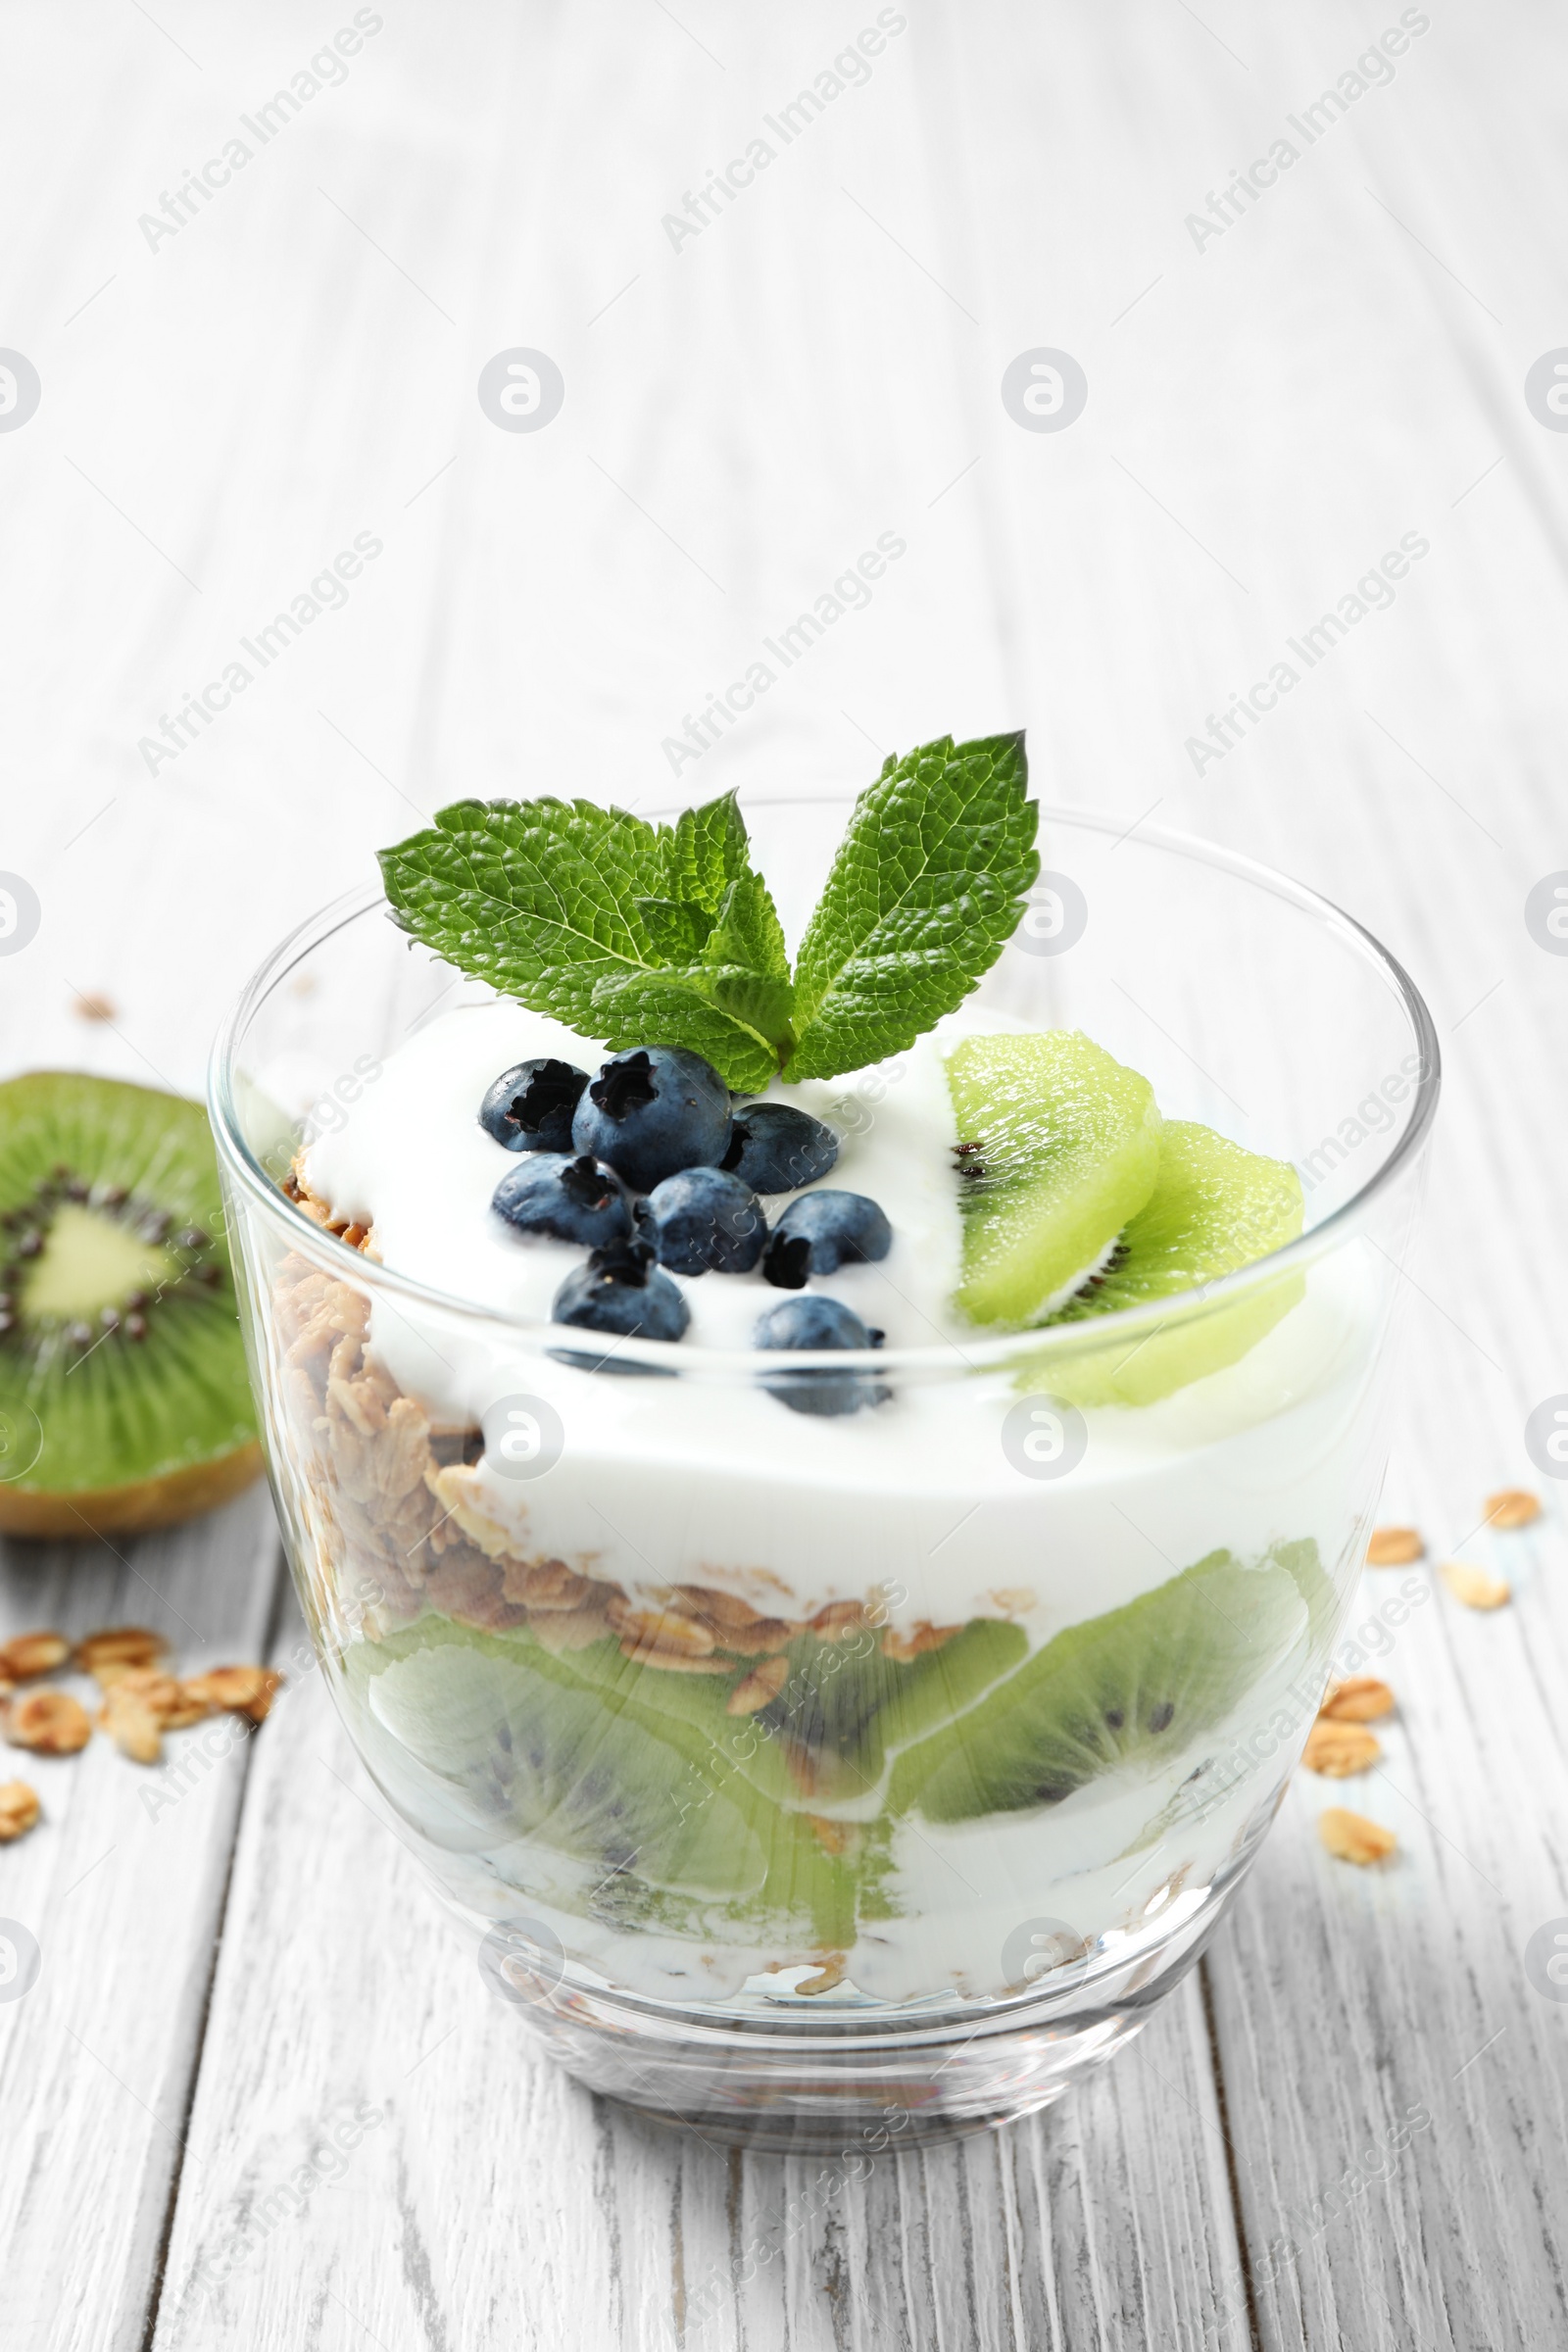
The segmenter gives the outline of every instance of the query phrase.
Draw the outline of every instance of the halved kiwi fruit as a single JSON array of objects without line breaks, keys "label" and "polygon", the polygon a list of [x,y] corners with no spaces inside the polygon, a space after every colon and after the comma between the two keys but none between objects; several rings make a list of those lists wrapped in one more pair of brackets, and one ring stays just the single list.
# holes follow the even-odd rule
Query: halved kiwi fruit
[{"label": "halved kiwi fruit", "polygon": [[75,1074],[41,1072],[0,1084],[0,1532],[42,1537],[130,1532],[183,1519],[229,1497],[257,1477],[262,1464],[230,1268],[221,1236],[222,1206],[211,1131],[202,1105],[158,1091]]},{"label": "halved kiwi fruit", "polygon": [[956,1117],[962,1223],[962,1276],[956,1303],[973,1322],[1021,1329],[1044,1319],[1097,1264],[1152,1195],[1159,1162],[1161,1120],[1150,1083],[1078,1032],[1058,1030],[1024,1034],[985,1034],[962,1039],[946,1061]]},{"label": "halved kiwi fruit", "polygon": [[916,1809],[931,1822],[950,1823],[1054,1805],[1104,1773],[1125,1764],[1155,1771],[1227,1717],[1247,1691],[1307,1639],[1307,1613],[1297,1580],[1283,1564],[1248,1568],[1220,1550],[1130,1603],[1065,1630],[952,1725],[903,1753],[895,1766],[888,1801],[896,1813]]},{"label": "halved kiwi fruit", "polygon": [[[1127,1223],[1107,1266],[1051,1318],[1053,1325],[1076,1322],[1192,1291],[1256,1261],[1300,1234],[1303,1210],[1300,1181],[1290,1164],[1253,1153],[1205,1126],[1170,1120],[1160,1133],[1157,1175],[1151,1196]],[[1094,1351],[1053,1363],[1042,1377],[1053,1393],[1076,1404],[1147,1404],[1240,1359],[1274,1327],[1304,1293],[1302,1276],[1289,1273],[1212,1310],[1186,1308],[1179,1319]]]}]

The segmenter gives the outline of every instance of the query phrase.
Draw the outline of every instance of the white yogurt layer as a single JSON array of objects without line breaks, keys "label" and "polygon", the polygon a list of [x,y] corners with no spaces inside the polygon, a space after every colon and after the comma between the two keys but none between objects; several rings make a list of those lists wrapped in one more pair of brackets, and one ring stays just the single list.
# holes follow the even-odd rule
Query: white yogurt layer
[{"label": "white yogurt layer", "polygon": [[[828,1185],[871,1195],[887,1212],[896,1238],[888,1259],[812,1280],[902,1348],[936,1348],[952,1373],[896,1380],[888,1402],[836,1419],[797,1413],[744,1376],[656,1379],[588,1374],[544,1352],[551,1298],[585,1250],[515,1233],[490,1207],[497,1181],[517,1162],[476,1121],[484,1092],[509,1065],[546,1054],[596,1069],[603,1050],[504,1000],[439,1016],[391,1056],[335,1132],[311,1144],[304,1173],[339,1215],[370,1225],[387,1267],[491,1313],[477,1316],[402,1297],[373,1300],[369,1348],[441,1428],[502,1428],[516,1399],[540,1401],[560,1420],[560,1458],[509,1467],[494,1446],[472,1469],[448,1472],[461,1524],[489,1549],[559,1558],[644,1598],[674,1583],[717,1588],[793,1618],[883,1586],[896,1626],[1015,1615],[1034,1642],[1134,1597],[1219,1546],[1255,1559],[1275,1541],[1315,1537],[1330,1572],[1350,1532],[1377,1283],[1353,1243],[1310,1270],[1301,1300],[1245,1359],[1150,1407],[1091,1409],[1085,1457],[1059,1479],[1025,1476],[1004,1445],[1004,1421],[1020,1400],[1008,1375],[971,1376],[967,1354],[981,1339],[951,1304],[961,1262],[955,1122],[942,1061],[961,1034],[1020,1026],[974,1010],[957,1013],[890,1065],[828,1082],[769,1089],[836,1128],[845,1140]],[[675,1277],[692,1312],[685,1348],[749,1348],[758,1317],[783,1297],[758,1274]],[[764,1202],[771,1223],[788,1197]]]}]

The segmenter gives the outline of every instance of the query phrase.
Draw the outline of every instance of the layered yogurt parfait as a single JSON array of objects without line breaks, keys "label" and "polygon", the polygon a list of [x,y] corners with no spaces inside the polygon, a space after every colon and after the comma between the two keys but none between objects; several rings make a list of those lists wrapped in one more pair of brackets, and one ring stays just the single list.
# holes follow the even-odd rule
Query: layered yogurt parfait
[{"label": "layered yogurt parfait", "polygon": [[1021,738],[1002,737],[893,760],[858,804],[793,964],[733,797],[658,826],[582,802],[463,803],[382,858],[389,907],[410,936],[478,982],[384,1056],[334,1127],[298,1144],[281,1184],[297,1235],[253,1293],[253,1343],[297,1570],[362,1757],[441,1887],[540,2009],[582,2023],[617,1999],[722,2022],[1005,2015],[1022,2002],[1136,2022],[1138,1984],[1165,1982],[1258,1841],[1320,1695],[1368,1504],[1365,1401],[1378,1317],[1350,1254],[1298,1259],[1304,1197],[1294,1166],[1162,1108],[1149,1080],[1080,1029],[1028,1022],[976,992],[1014,931],[1038,870]]}]

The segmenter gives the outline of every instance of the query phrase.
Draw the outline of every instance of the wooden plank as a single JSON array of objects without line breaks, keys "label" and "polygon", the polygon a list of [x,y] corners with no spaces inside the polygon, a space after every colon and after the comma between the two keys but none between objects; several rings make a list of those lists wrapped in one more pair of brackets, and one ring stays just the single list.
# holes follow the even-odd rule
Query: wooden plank
[{"label": "wooden plank", "polygon": [[[36,1788],[44,1810],[39,1827],[0,1854],[0,1911],[30,1933],[42,1955],[31,1990],[0,2005],[0,2105],[6,2141],[0,2195],[6,2308],[18,2341],[59,2352],[139,2352],[184,2144],[186,2119],[223,1910],[234,1828],[252,1746],[226,1724],[170,1735],[163,1769],[132,1765],[99,1733],[78,1756],[51,1759],[0,1746],[0,1770]],[[50,1626],[76,1638],[103,1624],[138,1623],[164,1633],[185,1673],[261,1656],[275,1598],[280,1556],[270,1500],[259,1487],[207,1521],[122,1544],[8,1544],[0,1556],[0,1624],[5,1634]],[[95,1693],[86,1677],[62,1678],[86,1700]]]}]

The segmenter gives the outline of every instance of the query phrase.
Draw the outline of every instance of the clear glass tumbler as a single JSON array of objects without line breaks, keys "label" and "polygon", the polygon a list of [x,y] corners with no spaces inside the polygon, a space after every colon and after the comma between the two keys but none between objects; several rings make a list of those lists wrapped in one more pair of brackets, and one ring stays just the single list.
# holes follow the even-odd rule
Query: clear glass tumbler
[{"label": "clear glass tumbler", "polygon": [[[1265,1834],[1316,1708],[1380,1486],[1390,1334],[1440,1080],[1433,1023],[1405,974],[1362,928],[1307,889],[1216,848],[1066,810],[1045,810],[1042,878],[1022,926],[976,1000],[1011,1021],[1076,1027],[1152,1081],[1165,1117],[1199,1120],[1298,1168],[1306,1203],[1301,1238],[1205,1290],[1026,1335],[789,1362],[792,1373],[861,1377],[883,1395],[874,1411],[827,1417],[780,1409],[777,1356],[625,1342],[612,1378],[562,1348],[563,1335],[409,1281],[359,1225],[324,1225],[285,1190],[300,1141],[352,1118],[405,1037],[491,993],[410,948],[371,891],[330,906],[275,951],[222,1029],[211,1092],[271,1480],[300,1595],[341,1714],[394,1822],[468,1936],[499,2004],[594,2088],[724,2138],[846,2153],[1004,2122],[1047,2103],[1129,2037],[1199,1955]],[[747,804],[757,854],[796,930],[848,813],[844,794]],[[841,1084],[844,1146],[898,1103],[898,1060]]]}]

